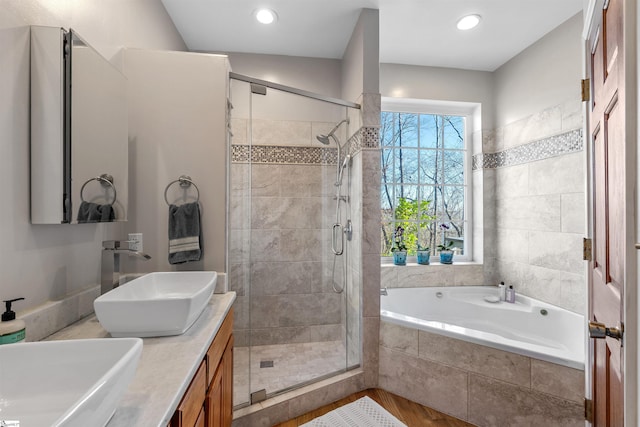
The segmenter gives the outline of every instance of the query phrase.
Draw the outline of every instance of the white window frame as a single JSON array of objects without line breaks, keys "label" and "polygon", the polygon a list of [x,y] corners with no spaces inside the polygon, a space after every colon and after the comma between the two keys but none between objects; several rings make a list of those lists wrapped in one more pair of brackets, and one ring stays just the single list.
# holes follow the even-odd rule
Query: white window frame
[{"label": "white window frame", "polygon": [[[481,151],[482,144],[481,135],[477,142],[473,140],[475,132],[481,130],[481,107],[479,103],[401,98],[381,97],[381,112],[408,113],[430,115],[445,115],[460,116],[465,118],[465,146],[464,169],[464,207],[465,213],[464,234],[465,251],[463,255],[454,255],[454,261],[461,262],[473,262],[473,223],[472,200],[473,192],[472,169],[472,151]],[[393,264],[393,257],[381,256],[381,263],[386,264]],[[417,263],[416,256],[407,257],[407,263]],[[440,259],[432,257],[431,263],[438,263]],[[385,149],[381,145],[381,150]],[[479,149],[475,148],[479,145]]]}]

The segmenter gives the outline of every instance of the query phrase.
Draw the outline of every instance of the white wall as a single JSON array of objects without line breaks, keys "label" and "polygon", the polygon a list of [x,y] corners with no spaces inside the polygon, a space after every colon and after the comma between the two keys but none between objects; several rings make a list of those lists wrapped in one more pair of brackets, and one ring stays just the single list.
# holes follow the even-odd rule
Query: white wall
[{"label": "white wall", "polygon": [[495,94],[496,128],[501,127],[571,98],[579,97],[580,83],[582,76],[582,13],[579,13],[546,35],[495,71]]},{"label": "white wall", "polygon": [[[144,251],[152,256],[152,260],[135,262],[135,269],[141,272],[181,270],[210,270],[225,272],[227,144],[226,137],[226,95],[228,64],[226,56],[179,52],[167,52],[144,49],[127,49],[124,54],[125,72],[128,78],[129,114],[129,155],[132,198],[129,202],[130,210],[127,231],[143,233]],[[179,204],[194,201],[199,193],[201,216],[203,254],[200,261],[173,266],[168,263],[168,205],[164,198],[165,189],[170,182],[176,180],[181,175],[190,176],[198,188],[190,187],[185,191],[175,182],[168,190],[168,202]]]},{"label": "white wall", "polygon": [[106,2],[39,0],[0,0],[0,89],[0,192],[3,202],[0,212],[0,234],[2,238],[2,248],[0,254],[0,300],[21,297],[27,298],[14,306],[18,314],[50,300],[55,300],[99,283],[101,240],[126,237],[122,224],[46,225],[30,225],[29,213],[29,24],[73,27],[105,56],[111,58],[123,45],[165,49],[184,49],[184,44],[168,18],[159,1],[145,0],[117,0]]},{"label": "white wall", "polygon": [[464,70],[445,68],[395,64],[380,64],[380,92],[383,97],[408,98],[447,101],[470,102],[482,104],[482,129],[492,129],[494,125],[494,77],[492,72]]}]

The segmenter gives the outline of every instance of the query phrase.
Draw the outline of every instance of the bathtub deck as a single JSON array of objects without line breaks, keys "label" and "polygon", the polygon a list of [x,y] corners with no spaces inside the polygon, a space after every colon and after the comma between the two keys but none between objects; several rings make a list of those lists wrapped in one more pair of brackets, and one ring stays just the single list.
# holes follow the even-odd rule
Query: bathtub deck
[{"label": "bathtub deck", "polygon": [[308,422],[317,417],[321,416],[334,409],[357,400],[362,397],[367,396],[374,400],[398,419],[409,427],[473,427],[473,425],[416,403],[380,389],[370,389],[356,393],[331,404],[327,405],[288,421],[273,427],[296,427]]}]

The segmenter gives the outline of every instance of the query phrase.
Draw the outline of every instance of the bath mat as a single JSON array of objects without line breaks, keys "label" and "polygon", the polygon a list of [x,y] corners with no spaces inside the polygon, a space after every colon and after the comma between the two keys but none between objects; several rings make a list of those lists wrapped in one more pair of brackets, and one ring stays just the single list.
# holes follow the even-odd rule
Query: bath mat
[{"label": "bath mat", "polygon": [[364,397],[353,402],[336,409],[301,426],[302,427],[407,427],[401,422],[372,399],[368,397]]}]

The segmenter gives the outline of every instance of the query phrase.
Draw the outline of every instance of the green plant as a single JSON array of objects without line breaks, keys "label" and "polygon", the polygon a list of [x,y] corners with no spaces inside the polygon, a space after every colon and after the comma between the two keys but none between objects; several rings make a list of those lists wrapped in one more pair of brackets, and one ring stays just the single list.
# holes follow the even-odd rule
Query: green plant
[{"label": "green plant", "polygon": [[428,245],[422,246],[419,242],[417,245],[417,250],[420,251],[430,251],[430,247]]},{"label": "green plant", "polygon": [[404,241],[404,229],[402,226],[398,226],[395,231],[394,234],[394,245],[391,250],[392,252],[401,251],[406,251],[407,247]]},{"label": "green plant", "polygon": [[454,244],[454,242],[453,241],[449,241],[448,243],[443,244],[439,244],[437,247],[439,251],[451,251]]}]

